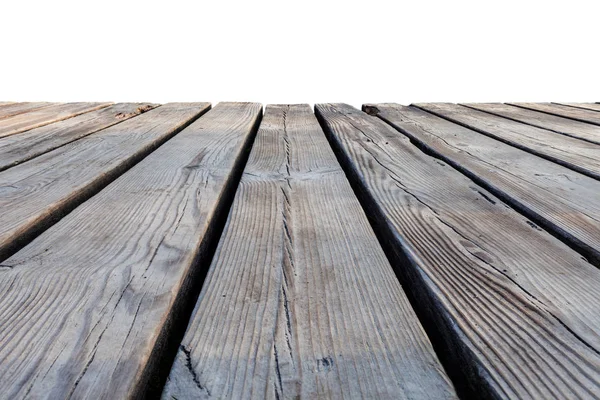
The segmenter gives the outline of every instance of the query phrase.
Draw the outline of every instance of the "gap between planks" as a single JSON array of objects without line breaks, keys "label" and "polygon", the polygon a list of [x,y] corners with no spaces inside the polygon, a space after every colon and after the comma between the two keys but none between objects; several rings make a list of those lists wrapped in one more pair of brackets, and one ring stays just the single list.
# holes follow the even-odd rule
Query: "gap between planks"
[{"label": "gap between planks", "polygon": [[267,109],[235,197],[226,226],[194,313],[163,394],[163,398],[336,398],[340,397],[427,398],[454,398],[455,394],[423,331],[314,115],[308,105],[269,105]]},{"label": "gap between planks", "polygon": [[572,107],[570,106],[552,103],[507,103],[507,104],[526,109],[534,110],[549,114],[563,117],[579,121],[597,125],[600,125],[600,115],[595,111],[578,107]]},{"label": "gap between planks", "polygon": [[367,104],[363,107],[369,114],[376,115],[406,136],[424,152],[447,163],[490,191],[507,203],[586,257],[595,266],[600,267],[600,205],[597,200],[600,192],[600,182],[564,167],[492,138],[415,107],[408,107],[395,104]]},{"label": "gap between planks", "polygon": [[191,123],[209,109],[209,103],[171,103],[152,110],[134,118],[79,139],[10,169],[0,172],[0,206],[12,212],[0,214],[0,261],[13,254],[42,232],[62,218],[76,207],[97,193],[108,184]]},{"label": "gap between planks", "polygon": [[79,139],[125,121],[150,110],[158,105],[143,103],[121,103],[97,110],[88,112],[68,119],[23,132],[17,135],[13,135],[0,138],[0,171],[8,169]]},{"label": "gap between planks", "polygon": [[582,140],[597,144],[600,144],[600,126],[534,110],[513,106],[508,104],[496,103],[466,103],[461,105],[509,119],[529,125],[541,128]]},{"label": "gap between planks", "polygon": [[551,161],[596,179],[600,179],[600,145],[560,134],[547,130],[524,124],[492,114],[450,103],[419,103],[414,106],[460,125]]},{"label": "gap between planks", "polygon": [[8,118],[0,119],[0,138],[13,135],[56,122],[77,116],[95,110],[110,106],[113,103],[66,103],[62,104],[58,103],[30,110],[27,112],[12,116]]},{"label": "gap between planks", "polygon": [[258,104],[240,103],[221,103],[178,134],[5,262],[11,268],[0,273],[0,287],[5,295],[0,303],[0,371],[3,377],[0,386],[9,397],[31,396],[36,397],[147,397],[156,392],[172,348],[176,351],[183,329],[194,301],[193,292],[198,284],[197,275],[210,258],[210,249],[216,245],[220,222],[227,213],[228,199],[233,196],[242,165],[260,120],[261,108]]},{"label": "gap between planks", "polygon": [[405,137],[381,121],[346,105],[325,105],[316,105],[317,115],[365,209],[369,213],[386,251],[420,315],[448,372],[453,375],[455,385],[462,386],[474,397],[530,397],[539,398],[562,397],[591,397],[600,395],[600,319],[596,311],[600,298],[596,289],[600,284],[600,270],[582,260],[581,256],[547,233],[529,226],[523,217],[452,168],[423,153]]}]

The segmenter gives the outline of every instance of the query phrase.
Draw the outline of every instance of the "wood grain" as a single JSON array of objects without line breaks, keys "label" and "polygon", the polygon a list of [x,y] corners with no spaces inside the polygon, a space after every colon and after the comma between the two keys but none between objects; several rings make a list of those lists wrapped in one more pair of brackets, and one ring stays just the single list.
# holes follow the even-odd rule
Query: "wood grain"
[{"label": "wood grain", "polygon": [[568,118],[597,125],[600,125],[600,114],[594,111],[564,105],[547,103],[507,103],[522,108],[534,110],[550,114]]},{"label": "wood grain", "polygon": [[0,172],[0,209],[11,211],[0,215],[0,260],[13,253],[50,225],[55,222],[79,204],[84,201],[167,140],[209,108],[209,103],[171,103],[155,109],[142,115],[73,142],[10,169]]},{"label": "wood grain", "polygon": [[[7,398],[113,398],[146,397],[145,392],[170,340],[169,335],[178,320],[177,310],[191,285],[198,261],[215,232],[212,223],[226,193],[236,187],[233,178],[260,118],[261,105],[244,103],[229,103],[219,105],[185,129],[4,263],[5,267],[0,273],[0,353],[0,389]],[[137,122],[152,114],[154,110],[131,120]],[[198,105],[188,107],[197,113]]]},{"label": "wood grain", "polygon": [[24,102],[22,103],[8,103],[0,105],[0,120],[6,118],[25,113],[38,109],[53,105],[57,107],[58,103],[39,102]]},{"label": "wood grain", "polygon": [[308,105],[268,105],[233,204],[229,218],[197,305],[163,395],[163,399],[222,398],[413,398],[453,398],[455,394],[424,333],[315,117]]},{"label": "wood grain", "polygon": [[407,136],[425,150],[453,166],[520,211],[539,225],[551,231],[558,237],[579,251],[593,264],[600,268],[600,202],[598,198],[600,191],[600,182],[561,166],[446,120],[414,107],[407,107],[395,104],[370,104],[364,106],[365,110],[376,115]]},{"label": "wood grain", "polygon": [[497,116],[458,105],[447,103],[422,103],[415,106],[439,116],[516,147],[596,179],[600,179],[600,145],[583,141]]},{"label": "wood grain", "polygon": [[86,113],[81,115],[15,135],[0,138],[0,171],[10,168],[83,137],[127,120],[151,109],[157,105],[145,103],[123,103]]},{"label": "wood grain", "polygon": [[442,347],[438,354],[449,366],[449,372],[461,374],[462,381],[471,386],[473,396],[479,398],[588,398],[600,396],[600,291],[600,271],[564,244],[504,204],[496,197],[444,163],[423,153],[404,136],[380,120],[345,105],[316,105],[317,114],[366,210],[381,233],[382,243],[403,281],[403,287],[411,293],[430,336]]},{"label": "wood grain", "polygon": [[100,109],[111,105],[111,103],[66,103],[47,106],[39,108],[7,118],[0,119],[0,138],[12,135],[49,124],[71,118],[84,113]]},{"label": "wood grain", "polygon": [[478,110],[493,114],[516,121],[541,128],[553,131],[561,134],[588,141],[596,144],[600,144],[600,126],[590,124],[537,111],[517,107],[506,104],[498,103],[467,103],[462,105]]},{"label": "wood grain", "polygon": [[566,105],[572,107],[586,109],[587,110],[600,111],[600,104],[596,103],[554,103],[557,104]]}]

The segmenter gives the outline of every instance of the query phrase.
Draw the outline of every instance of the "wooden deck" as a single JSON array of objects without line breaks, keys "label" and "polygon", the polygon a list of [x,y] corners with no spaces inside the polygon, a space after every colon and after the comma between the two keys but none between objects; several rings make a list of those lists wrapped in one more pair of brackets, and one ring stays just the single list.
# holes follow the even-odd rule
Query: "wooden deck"
[{"label": "wooden deck", "polygon": [[362,110],[339,104],[277,105],[246,103],[176,103],[0,103],[0,398],[155,398],[172,399],[223,398],[379,398],[400,399],[503,398],[600,398],[600,104],[567,103],[461,104],[365,104]]}]

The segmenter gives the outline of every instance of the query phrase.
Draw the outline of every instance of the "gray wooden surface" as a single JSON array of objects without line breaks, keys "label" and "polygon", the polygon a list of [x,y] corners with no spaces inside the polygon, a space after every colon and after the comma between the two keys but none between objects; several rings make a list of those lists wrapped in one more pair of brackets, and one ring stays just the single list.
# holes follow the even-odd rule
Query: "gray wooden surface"
[{"label": "gray wooden surface", "polygon": [[57,105],[56,103],[40,102],[25,102],[23,103],[3,103],[0,107],[0,120],[6,118],[25,113],[38,109],[52,105]]},{"label": "gray wooden surface", "polygon": [[[7,398],[122,398],[144,396],[170,340],[170,329],[183,316],[176,314],[185,297],[207,241],[216,240],[212,224],[224,195],[232,189],[231,180],[254,133],[261,113],[260,105],[248,103],[228,103],[218,105],[5,262],[0,277],[0,377],[0,393]],[[204,105],[180,106],[196,114]],[[153,115],[151,111],[130,121]]]},{"label": "gray wooden surface", "polygon": [[111,103],[65,103],[61,104],[55,104],[43,107],[37,108],[33,110],[6,118],[0,119],[0,138],[15,134],[63,120],[74,117],[81,114],[109,106]]},{"label": "gray wooden surface", "polygon": [[44,229],[49,226],[125,171],[208,109],[209,103],[172,103],[157,108],[135,118],[70,143],[15,167],[0,172],[0,208],[12,211],[0,214],[0,259],[9,255]]},{"label": "gray wooden surface", "polygon": [[389,264],[309,105],[269,105],[267,109],[238,189],[227,224],[196,308],[165,388],[163,399],[225,398],[230,399],[255,398],[289,399],[296,398],[385,398],[438,399],[455,397],[452,387]]},{"label": "gray wooden surface", "polygon": [[415,106],[486,135],[505,142],[513,146],[544,158],[596,179],[600,179],[600,145],[580,140],[543,129],[527,125],[491,114],[449,103],[427,103],[425,104],[415,104]]},{"label": "gray wooden surface", "polygon": [[151,104],[129,103],[122,103],[86,113],[78,116],[13,135],[0,138],[0,171],[1,171],[24,162],[88,135],[96,132],[134,117],[155,107]]},{"label": "gray wooden surface", "polygon": [[577,108],[580,108],[588,110],[600,111],[600,104],[596,103],[558,103],[556,104],[566,105]]},{"label": "gray wooden surface", "polygon": [[596,180],[544,159],[414,107],[408,107],[395,104],[364,105],[367,110],[381,118],[410,138],[425,149],[469,176],[481,185],[509,203],[538,224],[548,229],[561,239],[581,252],[593,264],[600,267],[600,182]]},{"label": "gray wooden surface", "polygon": [[508,103],[522,108],[540,111],[550,114],[564,117],[584,122],[600,125],[600,113],[593,110],[552,103]]},{"label": "gray wooden surface", "polygon": [[421,104],[417,107],[392,104],[364,105],[372,116],[344,104],[320,104],[313,115],[308,105],[269,105],[264,121],[259,103],[220,103],[211,110],[209,103],[0,103],[0,399],[139,398],[391,398],[600,398],[600,204],[599,105],[591,103]]},{"label": "gray wooden surface", "polygon": [[464,106],[491,113],[503,117],[563,134],[594,143],[600,144],[600,126],[587,123],[542,112],[500,103],[465,103]]},{"label": "gray wooden surface", "polygon": [[383,242],[406,288],[410,291],[428,330],[442,345],[438,354],[449,367],[449,374],[469,386],[476,397],[535,398],[588,398],[600,395],[600,315],[597,311],[600,303],[600,271],[556,238],[538,228],[521,215],[448,165],[425,154],[404,136],[377,118],[345,105],[316,105],[317,113],[338,154],[354,188],[361,194],[363,206],[381,232]]}]

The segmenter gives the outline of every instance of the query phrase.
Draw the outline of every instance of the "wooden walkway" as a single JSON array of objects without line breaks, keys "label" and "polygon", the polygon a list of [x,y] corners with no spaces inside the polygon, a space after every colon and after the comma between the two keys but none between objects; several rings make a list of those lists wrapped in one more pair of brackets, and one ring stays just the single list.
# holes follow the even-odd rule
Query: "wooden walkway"
[{"label": "wooden walkway", "polygon": [[41,398],[283,399],[344,398],[433,399],[472,398],[600,398],[600,103],[441,104],[365,104],[362,110],[340,104],[276,105],[245,103],[173,103],[2,103],[0,112],[0,399]]}]

